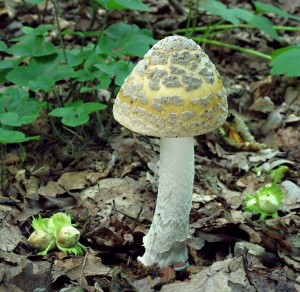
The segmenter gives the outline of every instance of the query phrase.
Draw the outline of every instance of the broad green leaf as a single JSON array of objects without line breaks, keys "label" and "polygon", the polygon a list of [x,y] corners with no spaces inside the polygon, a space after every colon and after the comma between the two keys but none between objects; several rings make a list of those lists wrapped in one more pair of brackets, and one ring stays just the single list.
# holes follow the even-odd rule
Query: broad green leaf
[{"label": "broad green leaf", "polygon": [[300,21],[300,17],[290,14],[279,8],[271,4],[268,4],[257,1],[254,1],[254,4],[258,12],[270,12],[282,17],[287,18],[298,21]]},{"label": "broad green leaf", "polygon": [[280,75],[284,74],[291,77],[299,77],[300,75],[300,68],[299,64],[300,56],[300,46],[291,46],[281,49],[275,50],[272,55],[271,67],[271,74],[274,75]]},{"label": "broad green leaf", "polygon": [[[10,87],[0,94],[0,114],[6,114],[15,115],[16,120],[14,125],[12,120],[8,119],[13,116],[4,115],[0,121],[4,121],[4,125],[5,124],[9,123],[10,126],[18,126],[31,123],[39,116],[40,112],[45,105],[45,104],[36,100],[37,99],[29,98],[28,92],[20,88]],[[15,114],[18,114],[18,119],[17,117]]]},{"label": "broad green leaf", "polygon": [[237,17],[241,19],[250,25],[254,27],[275,39],[279,41],[280,39],[276,31],[273,27],[273,25],[271,21],[267,18],[262,16],[257,15],[249,11],[243,9],[237,8],[233,8],[235,9],[232,9]]},{"label": "broad green leaf", "polygon": [[75,116],[74,115],[74,109],[76,108],[72,107],[68,107],[66,108],[57,108],[53,110],[49,113],[50,116],[61,117]]},{"label": "broad green leaf", "polygon": [[1,61],[0,62],[0,82],[4,82],[7,81],[6,76],[9,72],[19,64],[23,59],[24,58],[13,59],[15,58],[8,58]]},{"label": "broad green leaf", "polygon": [[[42,88],[49,90],[53,85],[53,81],[55,82],[76,76],[76,73],[71,66],[67,65],[60,65],[61,59],[58,55],[50,55],[52,56],[38,57],[34,57],[30,59],[28,66],[19,66],[15,68],[7,74],[6,78],[15,84],[27,87],[29,87],[34,90],[37,88],[35,81],[39,78],[39,82],[42,80],[44,84]],[[46,78],[41,79],[42,75]],[[47,80],[49,81],[47,85]]]},{"label": "broad green leaf", "polygon": [[44,40],[43,36],[40,36],[30,35],[31,37],[24,42],[19,43],[7,49],[7,53],[14,55],[21,56],[25,57],[30,56],[38,57],[51,55],[57,52],[56,48],[53,44],[49,42]]},{"label": "broad green leaf", "polygon": [[[26,34],[30,34],[32,33],[36,35],[36,36],[43,35],[50,30],[54,28],[54,26],[49,24],[43,24],[35,28],[24,26],[22,29],[22,31]],[[14,39],[19,39],[17,38],[16,38]],[[20,36],[19,38],[21,38]]]},{"label": "broad green leaf", "polygon": [[60,117],[62,118],[61,122],[65,125],[72,127],[74,127],[85,124],[89,121],[89,115],[94,112],[105,109],[106,105],[100,103],[92,102],[84,103],[81,101],[77,101],[72,103],[67,103],[64,108],[57,108],[53,110],[48,114],[51,116]]},{"label": "broad green leaf", "polygon": [[149,49],[150,45],[153,45],[156,41],[153,39],[150,31],[146,29],[140,29],[135,25],[130,25],[123,23],[118,23],[112,25],[105,30],[99,44],[101,52],[110,55],[114,55],[119,57],[125,54],[132,56],[137,56],[142,57]]},{"label": "broad green leaf", "polygon": [[80,105],[76,108],[76,113],[79,115],[85,114],[89,114],[100,110],[104,110],[107,106],[101,103],[93,102],[88,102]]},{"label": "broad green leaf", "polygon": [[0,51],[6,51],[7,47],[5,42],[1,41],[0,42]]},{"label": "broad green leaf", "polygon": [[210,0],[208,1],[200,1],[200,6],[204,8],[205,10],[209,12],[213,15],[217,15],[220,16],[227,21],[235,25],[238,25],[240,22],[238,18],[236,16],[233,10],[229,8],[227,8],[227,6],[220,2],[218,1]]},{"label": "broad green leaf", "polygon": [[32,89],[32,90],[36,92],[40,90],[46,91],[46,92],[50,90],[54,87],[55,83],[55,80],[51,77],[43,76],[39,76],[35,79],[33,79],[28,82],[28,87]]},{"label": "broad green leaf", "polygon": [[[65,50],[66,56],[68,61],[68,65],[72,66],[73,67],[77,66],[81,64],[90,56],[97,53],[92,49],[86,49],[82,51],[80,50]],[[61,58],[63,53],[61,51]]]},{"label": "broad green leaf", "polygon": [[37,57],[47,56],[53,54],[57,52],[57,50],[55,46],[52,43],[45,41],[43,37],[41,36],[36,36],[36,38],[34,39],[32,51],[32,56]]},{"label": "broad green leaf", "polygon": [[115,81],[116,85],[121,86],[124,82],[125,78],[130,74],[134,66],[134,64],[130,62],[131,63],[128,63],[123,61],[119,61],[117,62],[113,62],[109,64],[95,64],[95,67],[99,68],[101,70],[106,73],[115,75]]},{"label": "broad green leaf", "polygon": [[95,37],[99,36],[99,31],[90,31],[84,32],[78,31],[74,31],[70,29],[64,29],[66,30],[62,31],[62,35],[72,35],[77,36],[81,38],[88,37]]},{"label": "broad green leaf", "polygon": [[101,64],[107,62],[101,55],[93,50],[86,54],[86,59],[84,62],[83,69],[76,71],[77,75],[76,80],[80,81],[81,82],[90,81],[94,81],[93,87],[95,84],[95,82],[99,83],[100,81],[100,85],[101,89],[107,89],[111,82],[111,75],[107,74],[100,70],[95,67],[94,64]]},{"label": "broad green leaf", "polygon": [[41,25],[37,28],[25,27],[22,28],[24,35],[11,40],[18,43],[10,47],[10,48],[5,51],[10,54],[24,57],[33,56],[37,57],[50,55],[56,53],[57,49],[52,43],[44,39],[44,34],[49,30],[54,27],[51,25]]},{"label": "broad green leaf", "polygon": [[3,112],[5,113],[0,113],[0,124],[8,126],[21,126],[22,124],[22,122],[18,119],[20,118],[18,113],[12,112]]},{"label": "broad green leaf", "polygon": [[0,69],[11,69],[18,65],[23,59],[23,58],[16,59],[10,58],[6,58],[8,59],[5,59],[1,61],[0,62]]},{"label": "broad green leaf", "polygon": [[31,140],[37,140],[41,137],[38,136],[26,137],[24,133],[17,131],[6,129],[0,127],[0,144],[20,143],[25,142]]},{"label": "broad green leaf", "polygon": [[10,47],[6,52],[9,54],[22,57],[26,57],[31,56],[31,50],[32,46],[30,43],[27,47],[26,45],[21,43],[22,44],[17,44]]},{"label": "broad green leaf", "polygon": [[255,14],[245,9],[239,8],[229,8],[221,2],[213,0],[202,2],[199,4],[206,10],[212,14],[220,16],[225,20],[230,22],[235,25],[239,24],[241,20],[260,30],[266,34],[279,41],[279,37],[276,31],[273,27],[273,25],[268,18],[261,16]]},{"label": "broad green leaf", "polygon": [[109,10],[124,10],[126,9],[131,10],[146,11],[150,11],[150,8],[146,5],[141,2],[141,0],[97,0],[97,3],[101,5],[103,7]]},{"label": "broad green leaf", "polygon": [[25,0],[25,2],[32,4],[38,4],[43,2],[45,0]]}]

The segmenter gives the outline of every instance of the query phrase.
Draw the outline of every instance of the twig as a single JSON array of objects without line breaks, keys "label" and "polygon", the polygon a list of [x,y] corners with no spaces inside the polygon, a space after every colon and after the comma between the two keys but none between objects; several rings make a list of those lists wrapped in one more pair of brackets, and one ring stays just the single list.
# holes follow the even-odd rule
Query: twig
[{"label": "twig", "polygon": [[54,262],[55,257],[52,257],[51,260],[50,266],[47,276],[46,284],[45,288],[45,292],[50,292],[52,291],[51,287],[52,281],[52,275],[51,273],[53,268]]},{"label": "twig", "polygon": [[258,287],[253,281],[248,268],[249,265],[248,260],[248,250],[249,249],[245,248],[244,249],[243,256],[242,254],[244,268],[246,277],[249,282],[250,285],[254,287],[256,291],[260,291],[258,289]]}]

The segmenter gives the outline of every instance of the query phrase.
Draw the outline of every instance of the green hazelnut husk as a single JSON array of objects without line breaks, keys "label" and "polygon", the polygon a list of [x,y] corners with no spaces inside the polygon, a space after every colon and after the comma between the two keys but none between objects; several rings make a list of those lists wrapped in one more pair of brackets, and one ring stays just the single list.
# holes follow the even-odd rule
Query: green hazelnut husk
[{"label": "green hazelnut husk", "polygon": [[51,250],[55,248],[56,246],[55,241],[52,235],[43,230],[37,230],[32,233],[28,239],[28,242],[31,247],[40,251],[48,249],[49,250]]},{"label": "green hazelnut husk", "polygon": [[254,195],[246,195],[244,203],[244,207],[243,210],[250,212],[254,214],[260,214],[260,220],[264,220],[268,217],[278,218],[278,210],[282,204],[282,200],[283,194],[280,188],[275,182],[270,185],[261,187]]},{"label": "green hazelnut husk", "polygon": [[78,242],[80,238],[80,232],[75,228],[71,226],[66,226],[61,228],[56,237],[56,242],[58,246],[65,248],[69,248],[75,246]]}]

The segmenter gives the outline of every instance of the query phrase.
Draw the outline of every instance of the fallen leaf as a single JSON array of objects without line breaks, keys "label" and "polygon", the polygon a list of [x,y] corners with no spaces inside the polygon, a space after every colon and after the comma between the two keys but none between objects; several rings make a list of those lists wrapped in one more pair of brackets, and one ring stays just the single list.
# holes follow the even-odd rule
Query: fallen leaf
[{"label": "fallen leaf", "polygon": [[18,244],[22,241],[23,241],[22,235],[18,227],[17,226],[7,225],[8,226],[4,226],[0,227],[0,250],[3,251],[11,251],[15,249]]}]

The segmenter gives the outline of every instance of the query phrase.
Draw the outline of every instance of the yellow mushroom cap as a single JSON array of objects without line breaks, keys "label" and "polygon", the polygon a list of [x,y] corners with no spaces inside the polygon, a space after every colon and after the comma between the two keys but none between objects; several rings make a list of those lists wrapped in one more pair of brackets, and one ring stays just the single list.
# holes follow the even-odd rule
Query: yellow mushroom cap
[{"label": "yellow mushroom cap", "polygon": [[114,118],[123,126],[135,132],[146,135],[160,137],[183,137],[194,136],[207,133],[219,127],[225,122],[227,115],[227,101],[226,92],[219,74],[212,62],[199,45],[192,40],[181,36],[171,36],[163,39],[154,45],[136,66],[124,82],[116,98],[113,109]]}]

